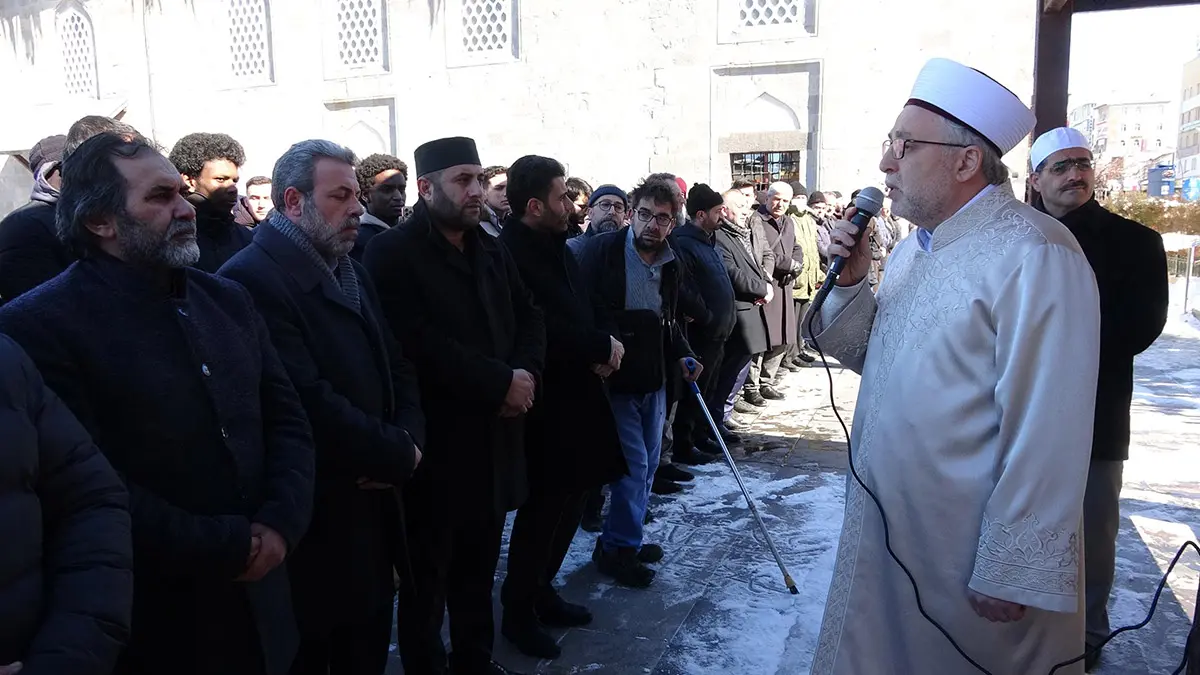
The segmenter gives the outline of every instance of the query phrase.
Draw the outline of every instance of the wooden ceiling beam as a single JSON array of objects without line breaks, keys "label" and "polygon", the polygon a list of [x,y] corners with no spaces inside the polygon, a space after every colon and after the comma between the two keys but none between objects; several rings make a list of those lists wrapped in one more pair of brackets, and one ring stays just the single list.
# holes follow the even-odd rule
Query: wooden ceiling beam
[{"label": "wooden ceiling beam", "polygon": [[1043,0],[1043,12],[1049,14],[1061,12],[1070,0]]}]

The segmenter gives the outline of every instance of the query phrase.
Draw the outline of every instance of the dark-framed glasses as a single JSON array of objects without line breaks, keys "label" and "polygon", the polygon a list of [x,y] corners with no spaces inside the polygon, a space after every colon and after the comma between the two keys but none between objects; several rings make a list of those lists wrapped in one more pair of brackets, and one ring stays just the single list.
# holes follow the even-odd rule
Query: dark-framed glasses
[{"label": "dark-framed glasses", "polygon": [[676,222],[676,216],[669,214],[655,214],[646,208],[642,208],[635,211],[640,222],[645,223],[649,223],[652,219],[658,227],[664,229],[674,226]]},{"label": "dark-framed glasses", "polygon": [[1047,166],[1045,170],[1056,176],[1060,176],[1065,174],[1073,167],[1078,169],[1082,172],[1092,171],[1094,167],[1093,160],[1090,158],[1082,157],[1066,159]]},{"label": "dark-framed glasses", "polygon": [[886,139],[882,145],[882,150],[886,155],[889,151],[896,160],[902,159],[905,155],[908,145],[916,144],[963,148],[970,147],[969,145],[945,142],[923,140],[904,138]]},{"label": "dark-framed glasses", "polygon": [[624,202],[614,201],[599,201],[591,207],[600,211],[607,212],[623,213],[626,209]]}]

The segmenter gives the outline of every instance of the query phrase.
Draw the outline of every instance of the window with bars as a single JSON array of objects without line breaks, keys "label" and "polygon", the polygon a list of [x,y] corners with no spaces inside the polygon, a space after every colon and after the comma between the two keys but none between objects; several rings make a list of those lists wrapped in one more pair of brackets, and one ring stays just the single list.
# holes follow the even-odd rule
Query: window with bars
[{"label": "window with bars", "polygon": [[447,60],[450,65],[457,66],[499,63],[513,60],[519,56],[518,35],[517,31],[519,6],[517,0],[451,0],[448,7],[447,20]]},{"label": "window with bars", "polygon": [[61,48],[64,71],[64,84],[68,95],[98,98],[97,73],[93,30],[90,18],[77,7],[68,4],[56,17],[56,30]]},{"label": "window with bars", "polygon": [[240,81],[273,83],[273,57],[272,52],[268,0],[228,0],[231,70],[234,77]]},{"label": "window with bars", "polygon": [[784,182],[799,181],[802,164],[800,151],[772,151],[730,154],[730,166],[733,180],[743,180],[755,182],[756,190],[766,190],[772,182]]},{"label": "window with bars", "polygon": [[742,27],[749,27],[770,26],[792,24],[804,24],[804,0],[740,0],[739,20]]},{"label": "window with bars", "polygon": [[330,55],[332,69],[341,74],[357,71],[383,71],[387,69],[387,37],[384,4],[382,0],[332,0],[334,4],[335,33]]},{"label": "window with bars", "polygon": [[816,0],[720,0],[719,5],[720,42],[729,43],[798,38],[816,35]]}]

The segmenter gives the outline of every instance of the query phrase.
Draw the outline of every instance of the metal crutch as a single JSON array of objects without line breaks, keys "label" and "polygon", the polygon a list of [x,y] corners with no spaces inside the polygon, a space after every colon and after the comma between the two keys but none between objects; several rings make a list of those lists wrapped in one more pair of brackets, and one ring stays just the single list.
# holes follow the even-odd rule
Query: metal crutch
[{"label": "metal crutch", "polygon": [[[690,381],[689,385],[706,419],[715,439],[723,452],[726,460],[753,516],[783,576],[784,583],[793,595],[798,594],[798,588],[789,573],[764,523],[759,514],[756,506],[745,486],[739,471],[696,383]],[[688,358],[685,363],[689,373],[694,373],[696,363],[694,359]]]}]

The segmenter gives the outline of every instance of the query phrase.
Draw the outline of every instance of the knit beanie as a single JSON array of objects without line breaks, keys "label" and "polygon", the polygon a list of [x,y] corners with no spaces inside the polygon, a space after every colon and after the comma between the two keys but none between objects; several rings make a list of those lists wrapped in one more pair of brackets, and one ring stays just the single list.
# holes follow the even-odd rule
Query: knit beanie
[{"label": "knit beanie", "polygon": [[692,188],[687,197],[686,207],[688,216],[694,217],[698,212],[702,211],[706,212],[723,204],[723,198],[716,192],[707,185],[702,183],[697,183]]},{"label": "knit beanie", "polygon": [[808,205],[814,205],[827,203],[827,199],[823,193],[819,191],[815,191],[808,197]]},{"label": "knit beanie", "polygon": [[608,196],[615,196],[620,198],[628,209],[629,203],[629,199],[627,194],[623,190],[616,186],[611,184],[606,184],[600,186],[594,190],[588,202],[589,207],[593,206],[601,197]]}]

